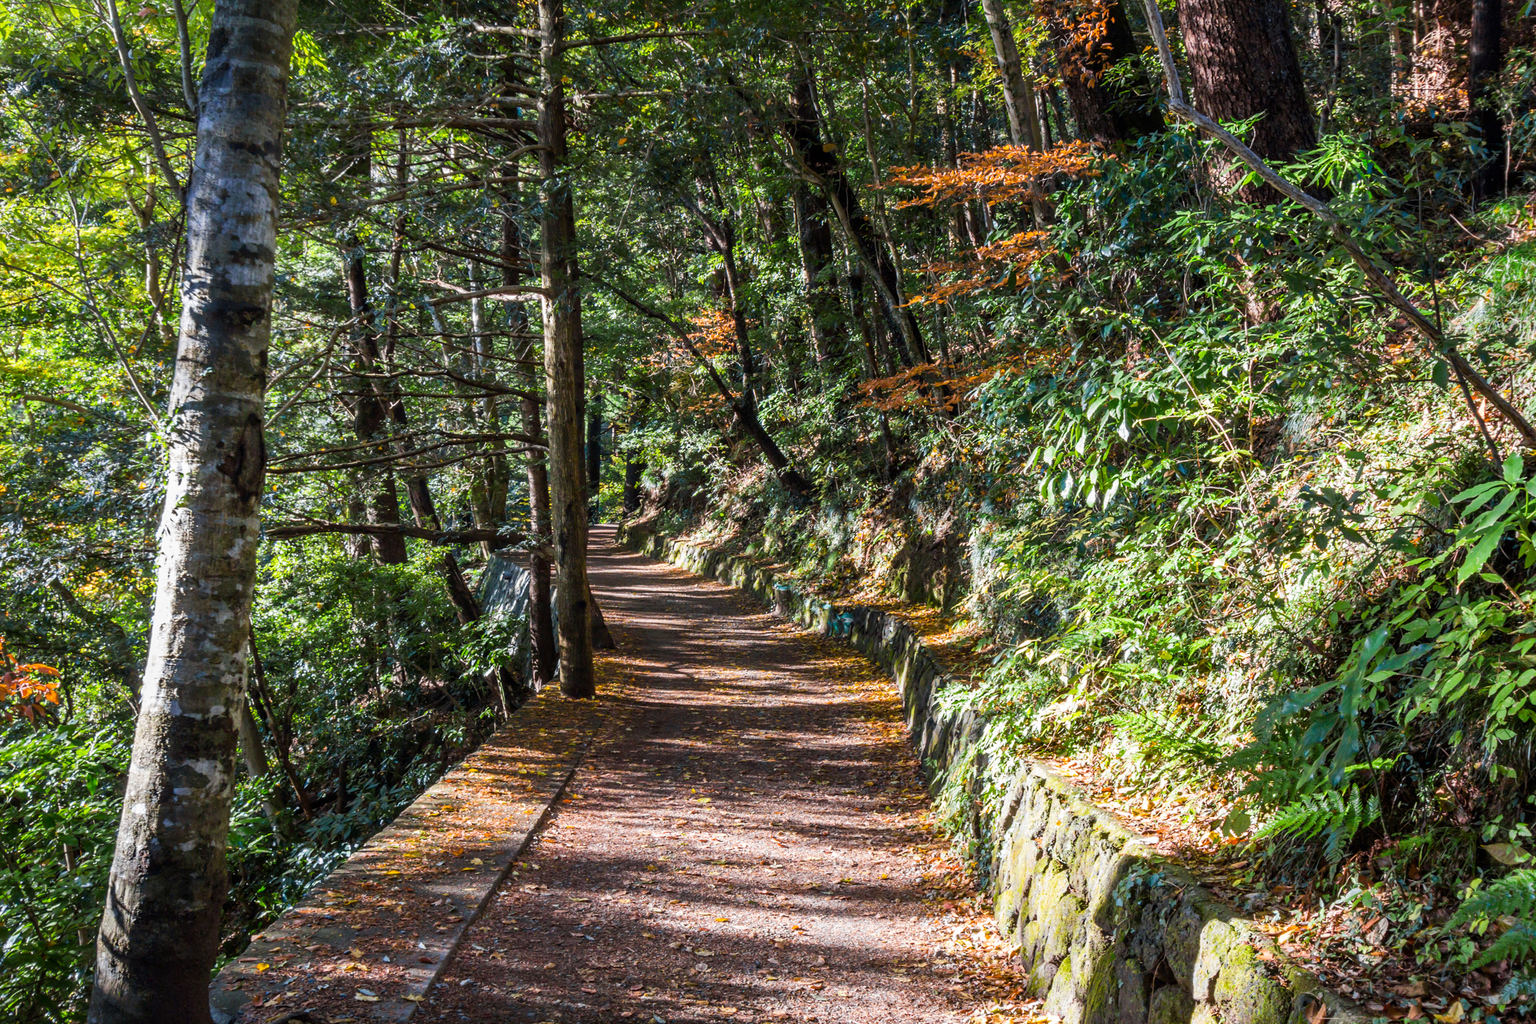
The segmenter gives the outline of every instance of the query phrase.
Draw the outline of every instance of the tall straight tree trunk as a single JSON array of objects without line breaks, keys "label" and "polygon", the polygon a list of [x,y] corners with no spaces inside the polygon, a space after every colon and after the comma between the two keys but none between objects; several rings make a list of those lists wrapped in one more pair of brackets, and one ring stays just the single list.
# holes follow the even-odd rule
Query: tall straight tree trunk
[{"label": "tall straight tree trunk", "polygon": [[210,1024],[208,985],[218,950],[221,909],[227,894],[226,851],[236,752],[237,716],[246,699],[247,655],[266,457],[263,423],[279,193],[279,169],[297,0],[217,0],[201,87],[196,157],[187,200],[187,252],[179,346],[169,406],[168,486],[159,535],[156,596],[140,711],[98,945],[89,1019],[93,1024]]},{"label": "tall straight tree trunk", "polygon": [[1469,98],[1474,120],[1481,130],[1483,145],[1487,152],[1487,161],[1475,176],[1475,194],[1480,201],[1503,193],[1505,184],[1505,129],[1495,94],[1502,68],[1502,0],[1473,0],[1470,43]]},{"label": "tall straight tree trunk", "polygon": [[[373,333],[376,328],[369,295],[366,267],[359,241],[354,237],[344,261],[344,274],[350,309],[355,322],[352,329],[353,362],[357,372],[353,378],[357,390],[353,412],[354,431],[360,441],[374,440],[383,429],[388,412],[365,374],[376,370],[378,345]],[[387,465],[380,466],[376,488],[369,507],[369,520],[376,525],[398,526],[400,522],[398,489],[392,468]],[[373,537],[373,548],[380,563],[399,565],[409,560],[404,535],[383,533]],[[381,440],[374,450],[375,455],[388,454],[385,444]]]},{"label": "tall straight tree trunk", "polygon": [[557,574],[558,637],[562,694],[583,699],[596,695],[586,559],[587,528],[582,469],[581,394],[584,376],[580,297],[575,265],[575,220],[573,199],[565,166],[567,150],[562,41],[565,29],[564,0],[538,0],[542,97],[538,121],[539,160],[544,193],[541,199],[541,283],[546,292],[542,299],[551,518]]},{"label": "tall straight tree trunk", "polygon": [[[354,430],[360,442],[372,440],[383,431],[388,412],[365,373],[376,372],[378,360],[377,319],[371,299],[365,250],[361,239],[355,232],[347,237],[347,250],[343,258],[343,276],[353,322],[350,339],[356,373],[352,381],[356,391],[353,419]],[[346,177],[357,183],[365,197],[371,192],[373,128],[367,124],[341,141]],[[370,520],[376,525],[399,526],[399,495],[392,467],[386,464],[378,467],[376,490],[371,499]],[[373,549],[380,564],[403,565],[409,558],[404,535],[382,533],[373,538]],[[394,250],[398,252],[403,244],[403,213],[396,223]],[[389,330],[394,330],[393,293],[386,300]],[[379,456],[387,455],[387,447],[381,437],[373,453]],[[398,265],[390,279],[398,278]]]},{"label": "tall straight tree trunk", "polygon": [[[1196,103],[1204,113],[1220,121],[1241,121],[1263,114],[1248,145],[1269,162],[1284,162],[1317,143],[1317,130],[1292,38],[1286,0],[1179,0],[1180,28],[1190,62]],[[1268,202],[1277,197],[1270,187],[1259,182],[1238,192],[1246,202]],[[1234,176],[1246,175],[1246,171],[1233,169]]]},{"label": "tall straight tree trunk", "polygon": [[[536,346],[526,305],[519,301],[507,304],[514,356],[525,394],[519,398],[519,413],[522,433],[530,439],[525,460],[525,477],[528,491],[529,517],[528,531],[533,543],[529,556],[529,625],[531,637],[533,681],[541,685],[554,681],[559,653],[554,635],[552,604],[552,562],[543,552],[552,548],[547,467],[540,402],[534,397],[542,390],[542,355]],[[529,255],[518,217],[524,213],[524,205],[512,184],[507,184],[502,191],[500,250],[503,285],[525,285]],[[503,165],[502,175],[509,181],[518,177],[518,163],[514,159]],[[510,63],[505,71],[505,82],[516,83],[516,67]],[[523,111],[515,108],[513,117],[522,117]]]},{"label": "tall straight tree trunk", "polygon": [[600,514],[599,493],[601,482],[602,450],[601,440],[603,399],[600,392],[594,392],[587,399],[587,419],[585,435],[585,450],[588,500],[594,523]]},{"label": "tall straight tree trunk", "polygon": [[[535,681],[541,684],[554,680],[558,655],[553,629],[552,600],[552,564],[543,551],[553,546],[550,525],[547,455],[544,450],[530,450],[525,459],[529,509],[529,534],[535,545],[529,556],[530,585],[530,623]],[[522,434],[533,440],[528,447],[535,449],[544,441],[540,404],[532,397],[540,388],[542,374],[534,368],[541,362],[525,307],[521,302],[509,304],[509,323],[514,336],[513,349],[527,394],[518,400]],[[501,245],[504,285],[525,284],[522,269],[527,264],[527,255],[514,213],[516,208],[510,200],[504,204]],[[515,176],[515,165],[509,165],[506,177]]]}]

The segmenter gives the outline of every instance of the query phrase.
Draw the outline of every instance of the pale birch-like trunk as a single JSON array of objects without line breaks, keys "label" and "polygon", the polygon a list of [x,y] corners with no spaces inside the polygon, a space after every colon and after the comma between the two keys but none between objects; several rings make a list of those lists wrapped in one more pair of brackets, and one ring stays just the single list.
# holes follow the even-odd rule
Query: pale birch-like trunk
[{"label": "pale birch-like trunk", "polygon": [[1026,83],[1013,29],[1002,0],[982,0],[982,7],[992,40],[1001,79],[1011,142],[1017,146],[1025,146],[1038,151],[1043,149],[1042,133],[1032,88]]},{"label": "pale birch-like trunk", "polygon": [[246,658],[265,466],[263,419],[277,223],[279,167],[297,0],[217,0],[201,87],[197,151],[187,203],[187,251],[178,357],[170,400],[167,495],[160,527],[155,606],[134,747],[98,946],[89,1020],[95,1024],[204,1024],[211,1021],[207,986],[218,949],[221,909],[227,890],[225,859],[239,716],[245,700]]}]

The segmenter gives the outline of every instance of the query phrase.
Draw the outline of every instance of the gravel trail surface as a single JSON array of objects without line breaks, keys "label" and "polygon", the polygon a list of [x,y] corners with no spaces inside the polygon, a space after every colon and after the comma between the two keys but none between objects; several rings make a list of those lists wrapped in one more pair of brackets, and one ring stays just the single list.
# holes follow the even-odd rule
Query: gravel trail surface
[{"label": "gravel trail surface", "polygon": [[616,547],[611,529],[596,529],[592,539],[592,582],[621,649],[604,670],[627,679],[609,730],[578,769],[555,816],[472,927],[415,1020],[458,1022],[585,1022],[820,1021],[942,1024],[981,1019],[1015,990],[1002,951],[971,907],[945,901],[938,841],[924,824],[927,802],[889,681],[853,651],[791,628],[735,591]]}]

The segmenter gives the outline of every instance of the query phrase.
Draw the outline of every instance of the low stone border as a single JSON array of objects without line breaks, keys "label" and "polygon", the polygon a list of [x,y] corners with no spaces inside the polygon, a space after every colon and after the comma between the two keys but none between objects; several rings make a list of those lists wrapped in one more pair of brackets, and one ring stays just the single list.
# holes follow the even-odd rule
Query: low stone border
[{"label": "low stone border", "polygon": [[1269,938],[1180,867],[1169,863],[1065,781],[1040,764],[991,765],[980,745],[985,723],[972,712],[948,709],[938,698],[952,678],[909,624],[879,609],[838,606],[801,593],[749,560],[644,529],[620,528],[618,541],[631,549],[745,590],[782,615],[823,636],[841,636],[890,673],[900,693],[910,734],[936,787],[961,783],[973,794],[988,790],[1007,793],[999,809],[974,812],[968,823],[980,848],[990,851],[989,877],[996,921],[1018,943],[1032,994],[1045,1000],[1044,1010],[1070,1024],[1321,1024],[1322,1020],[1363,1021],[1368,1016],[1279,955]]},{"label": "low stone border", "polygon": [[301,1009],[321,1007],[325,1018],[407,1022],[516,858],[547,819],[606,717],[607,702],[564,700],[547,690],[524,704],[507,723],[371,839],[298,904],[252,939],[248,949],[216,976],[209,995],[215,1024],[238,1024],[282,1018]]}]

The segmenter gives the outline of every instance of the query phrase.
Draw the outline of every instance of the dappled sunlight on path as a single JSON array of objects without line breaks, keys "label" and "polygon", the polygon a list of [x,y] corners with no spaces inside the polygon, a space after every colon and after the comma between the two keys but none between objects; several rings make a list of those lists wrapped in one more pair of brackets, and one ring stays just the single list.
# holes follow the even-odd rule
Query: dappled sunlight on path
[{"label": "dappled sunlight on path", "polygon": [[[619,643],[616,671],[634,683],[615,699],[608,732],[573,778],[557,814],[474,926],[417,1019],[440,1021],[741,1021],[956,1022],[976,1019],[1012,986],[998,941],[973,935],[980,919],[940,900],[933,859],[942,845],[924,825],[926,800],[889,682],[851,649],[797,632],[730,589],[614,547],[611,529],[593,537],[592,580]],[[951,942],[960,929],[996,959],[960,963]]]}]

